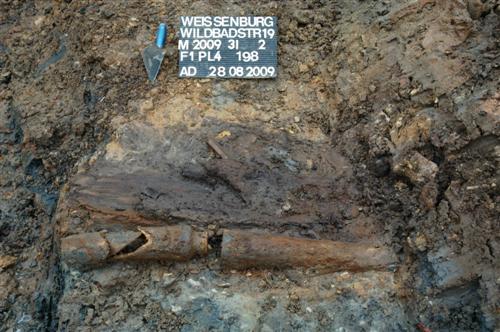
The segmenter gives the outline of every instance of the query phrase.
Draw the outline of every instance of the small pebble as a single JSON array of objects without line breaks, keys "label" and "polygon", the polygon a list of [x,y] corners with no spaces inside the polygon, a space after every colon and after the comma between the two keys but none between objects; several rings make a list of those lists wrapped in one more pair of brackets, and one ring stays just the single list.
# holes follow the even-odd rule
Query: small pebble
[{"label": "small pebble", "polygon": [[217,284],[218,287],[223,288],[228,288],[232,285],[231,284],[226,282],[224,283]]},{"label": "small pebble", "polygon": [[307,73],[305,72],[309,71],[309,67],[305,64],[300,64],[299,67],[299,72],[302,73]]}]

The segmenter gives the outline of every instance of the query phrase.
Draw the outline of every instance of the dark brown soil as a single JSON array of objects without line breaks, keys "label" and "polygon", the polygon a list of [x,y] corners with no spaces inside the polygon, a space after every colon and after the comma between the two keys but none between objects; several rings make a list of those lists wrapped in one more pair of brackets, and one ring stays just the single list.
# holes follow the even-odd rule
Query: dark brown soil
[{"label": "dark brown soil", "polygon": [[[499,211],[500,113],[499,2],[491,0],[319,1],[70,1],[4,1],[0,3],[0,331],[145,330],[303,331],[416,330],[418,322],[434,331],[493,331],[498,326],[500,273]],[[392,249],[399,258],[397,269],[387,271],[321,273],[300,269],[280,270],[224,271],[216,254],[186,263],[121,263],[81,272],[59,261],[59,237],[75,233],[99,230],[136,229],[137,225],[185,224],[210,232],[213,246],[218,246],[222,228],[243,229],[316,239],[372,243]],[[175,35],[171,35],[166,57],[156,83],[148,83],[140,52],[151,40],[156,24],[163,21],[176,28],[179,15],[276,15],[279,27],[279,74],[276,80],[193,80],[177,78]],[[223,160],[206,142],[214,140],[228,157]]]}]

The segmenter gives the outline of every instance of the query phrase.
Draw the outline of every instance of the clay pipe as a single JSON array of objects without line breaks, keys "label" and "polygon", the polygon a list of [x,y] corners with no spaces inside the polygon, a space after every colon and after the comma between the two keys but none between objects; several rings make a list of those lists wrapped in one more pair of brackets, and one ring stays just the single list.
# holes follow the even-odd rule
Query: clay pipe
[{"label": "clay pipe", "polygon": [[349,271],[361,271],[386,269],[398,261],[390,249],[362,243],[352,243],[323,240],[317,240],[253,233],[248,231],[232,230],[224,230],[222,242],[221,257],[223,267],[230,269],[269,268],[278,268],[313,267],[325,272],[332,272],[344,270]]}]

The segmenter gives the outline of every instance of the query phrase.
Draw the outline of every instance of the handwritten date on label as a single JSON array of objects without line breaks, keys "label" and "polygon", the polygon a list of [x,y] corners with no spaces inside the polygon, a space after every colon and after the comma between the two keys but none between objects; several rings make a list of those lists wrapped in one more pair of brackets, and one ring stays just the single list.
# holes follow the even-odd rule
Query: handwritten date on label
[{"label": "handwritten date on label", "polygon": [[179,77],[216,78],[273,78],[277,76],[277,18],[270,16],[235,17],[223,16],[180,16],[180,23],[178,49],[179,53]]}]

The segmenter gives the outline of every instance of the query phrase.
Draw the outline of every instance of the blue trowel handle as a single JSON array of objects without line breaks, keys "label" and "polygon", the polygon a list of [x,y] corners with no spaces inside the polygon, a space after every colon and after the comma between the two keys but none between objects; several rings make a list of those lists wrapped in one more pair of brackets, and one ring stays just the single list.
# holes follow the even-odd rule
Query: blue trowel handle
[{"label": "blue trowel handle", "polygon": [[166,24],[162,23],[159,26],[156,37],[156,41],[155,43],[157,47],[162,48],[164,47],[167,33],[167,29]]}]

